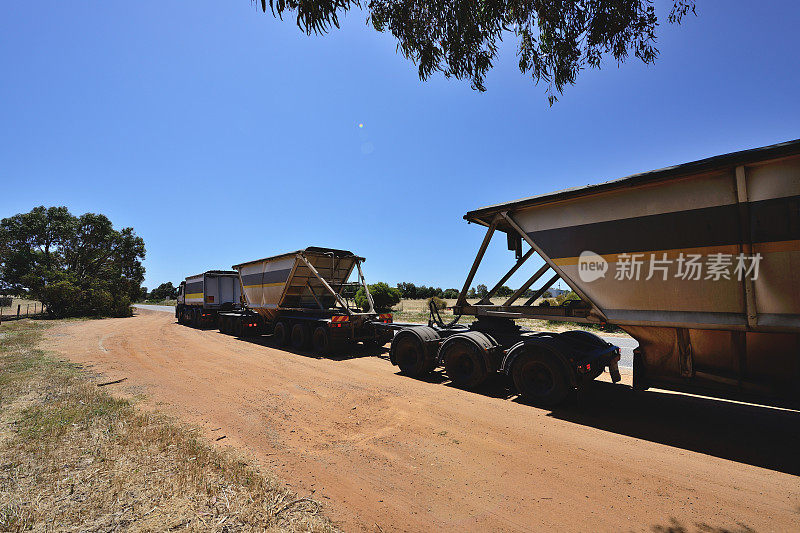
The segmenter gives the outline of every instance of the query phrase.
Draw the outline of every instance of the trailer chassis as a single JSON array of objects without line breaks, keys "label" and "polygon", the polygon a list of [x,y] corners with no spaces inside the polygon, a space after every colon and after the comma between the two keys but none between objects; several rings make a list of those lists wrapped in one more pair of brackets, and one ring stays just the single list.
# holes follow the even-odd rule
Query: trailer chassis
[{"label": "trailer chassis", "polygon": [[[442,365],[453,383],[464,388],[476,388],[483,384],[490,375],[497,372],[507,376],[520,396],[531,403],[548,406],[556,405],[607,369],[615,383],[621,379],[618,367],[620,348],[589,332],[578,330],[561,333],[537,332],[519,326],[513,320],[525,318],[601,324],[607,322],[605,315],[560,269],[520,227],[510,213],[505,211],[496,215],[489,225],[453,310],[455,319],[446,325],[431,301],[428,326],[394,324],[397,331],[392,342],[389,359],[404,374],[420,378]],[[509,249],[515,251],[516,261],[486,295],[474,304],[467,303],[467,293],[493,236],[498,229],[507,233]],[[513,294],[498,305],[491,301],[501,287],[534,255],[538,255],[544,262]],[[582,299],[559,306],[533,306],[535,302],[560,278]],[[516,303],[527,291],[550,271],[554,273],[520,305]],[[471,315],[478,319],[468,326],[456,324],[462,315]],[[522,240],[530,244],[530,249],[522,253]]]}]

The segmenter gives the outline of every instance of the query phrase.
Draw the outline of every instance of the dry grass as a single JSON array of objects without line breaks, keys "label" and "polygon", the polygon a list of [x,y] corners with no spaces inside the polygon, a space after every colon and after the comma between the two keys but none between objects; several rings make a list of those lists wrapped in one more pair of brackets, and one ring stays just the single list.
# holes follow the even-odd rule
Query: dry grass
[{"label": "dry grass", "polygon": [[37,312],[41,311],[42,304],[40,302],[33,300],[17,298],[12,298],[12,302],[11,306],[0,307],[0,313],[4,316],[16,316],[17,310],[17,305],[21,306],[20,311],[23,317],[28,310],[31,315],[34,314],[34,310]]},{"label": "dry grass", "polygon": [[161,415],[140,412],[130,402],[107,395],[77,366],[54,359],[35,347],[46,325],[26,320],[0,326],[0,531],[107,531],[111,530],[144,531],[188,530],[193,531],[334,531],[334,527],[320,515],[319,503],[297,496],[234,455],[204,443],[194,431],[177,425]]}]

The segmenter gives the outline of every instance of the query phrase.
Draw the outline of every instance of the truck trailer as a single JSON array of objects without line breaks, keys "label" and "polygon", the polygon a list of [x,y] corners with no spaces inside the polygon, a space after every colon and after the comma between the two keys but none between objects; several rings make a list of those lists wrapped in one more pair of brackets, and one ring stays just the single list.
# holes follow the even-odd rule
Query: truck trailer
[{"label": "truck trailer", "polygon": [[[223,333],[242,337],[271,334],[277,346],[290,346],[299,350],[311,347],[320,354],[330,353],[348,343],[361,342],[376,347],[385,345],[392,337],[392,314],[377,312],[360,266],[366,260],[348,251],[329,248],[309,247],[301,250],[237,264],[229,274],[236,282],[237,294],[241,301],[215,313],[214,325]],[[368,302],[367,310],[359,309],[349,301],[357,288],[363,288]],[[358,277],[358,282],[347,282],[355,270]]]},{"label": "truck trailer", "polygon": [[179,285],[175,314],[179,323],[199,327],[218,323],[218,313],[223,310],[229,310],[239,307],[241,294],[237,271],[212,270],[203,273],[188,277]]},{"label": "truck trailer", "polygon": [[[515,326],[514,320],[523,318],[619,326],[639,342],[633,361],[633,388],[643,390],[651,387],[796,408],[800,401],[800,140],[724,155],[602,183],[485,207],[467,213],[464,218],[487,229],[453,312],[478,319],[467,328],[432,320],[428,327],[400,329],[392,342],[391,361],[405,373],[419,376],[442,364],[453,382],[469,387],[480,385],[489,372],[499,371],[509,376],[521,396],[538,403],[555,404],[607,366],[616,382],[619,374],[604,342],[588,332],[567,332],[559,335],[526,331]],[[509,270],[479,303],[468,303],[465,296],[493,236],[501,232],[516,258]],[[535,305],[538,298],[560,278],[581,298],[559,306]],[[496,299],[497,290],[534,256],[540,265],[511,297]],[[539,280],[546,280],[522,303],[517,303]]]}]

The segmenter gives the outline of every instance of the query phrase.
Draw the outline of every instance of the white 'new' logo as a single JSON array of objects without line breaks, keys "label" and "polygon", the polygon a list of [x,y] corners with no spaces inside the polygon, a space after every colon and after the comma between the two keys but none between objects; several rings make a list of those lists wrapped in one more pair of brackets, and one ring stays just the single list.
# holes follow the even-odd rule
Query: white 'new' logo
[{"label": "white 'new' logo", "polygon": [[578,273],[581,280],[585,282],[591,282],[603,277],[604,277],[608,269],[608,263],[603,257],[591,251],[584,251],[579,255],[578,269]]}]

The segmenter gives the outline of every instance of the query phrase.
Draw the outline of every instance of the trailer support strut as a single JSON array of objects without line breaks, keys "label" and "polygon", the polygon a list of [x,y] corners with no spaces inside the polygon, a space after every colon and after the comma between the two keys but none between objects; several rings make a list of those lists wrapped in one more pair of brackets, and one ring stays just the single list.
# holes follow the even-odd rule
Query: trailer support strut
[{"label": "trailer support strut", "polygon": [[371,313],[375,312],[375,307],[372,295],[371,294],[367,285],[361,269],[360,261],[355,261],[361,283],[364,289],[370,306],[369,311]]},{"label": "trailer support strut", "polygon": [[[517,223],[509,213],[503,210],[500,214],[506,221],[531,247],[535,249],[542,258],[565,282],[583,301],[587,302],[591,305],[594,312],[606,322],[607,319],[600,309],[575,284],[570,282],[570,278],[564,275],[562,270],[558,267]],[[496,226],[496,219],[492,224]]]},{"label": "trailer support strut", "polygon": [[542,267],[538,270],[518,289],[512,295],[503,305],[505,307],[509,306],[515,301],[531,287],[550,267],[546,262]]},{"label": "trailer support strut", "polygon": [[466,299],[466,295],[484,255],[499,221],[501,217],[497,216],[492,222],[489,227],[470,271],[457,301],[457,306],[463,306],[467,304]]},{"label": "trailer support strut", "polygon": [[531,247],[501,279],[489,292],[488,294],[479,301],[477,305],[490,304],[490,299],[511,277],[533,254],[536,251]]},{"label": "trailer support strut", "polygon": [[323,285],[336,299],[339,304],[349,315],[353,313],[342,299],[339,294],[334,291],[325,279],[321,276],[317,270],[301,253],[296,256],[301,259],[305,264]]}]

